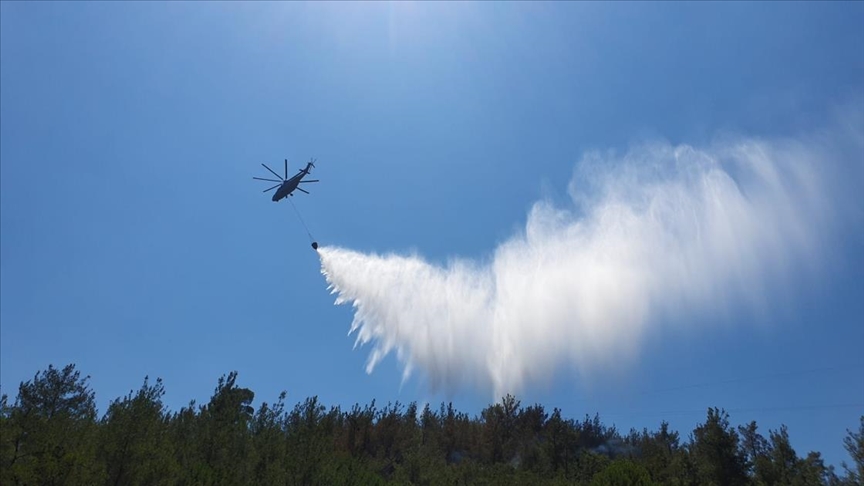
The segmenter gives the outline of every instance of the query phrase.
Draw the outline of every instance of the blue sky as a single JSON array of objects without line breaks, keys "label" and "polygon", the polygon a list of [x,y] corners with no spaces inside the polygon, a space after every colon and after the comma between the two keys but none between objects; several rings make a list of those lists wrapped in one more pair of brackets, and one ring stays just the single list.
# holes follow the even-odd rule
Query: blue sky
[{"label": "blue sky", "polygon": [[[317,258],[288,203],[272,203],[252,176],[266,176],[262,162],[276,169],[287,156],[292,172],[312,155],[319,160],[311,195],[299,194],[295,202],[318,241],[364,252],[415,251],[434,263],[456,256],[482,261],[523,226],[533,203],[543,198],[564,205],[574,168],[588,150],[623,150],[645,139],[700,146],[728,133],[757,137],[795,137],[836,126],[835,114],[864,97],[864,3],[420,3],[1,3],[0,15],[0,387],[7,394],[39,370],[72,362],[91,378],[100,406],[140,385],[145,375],[164,378],[170,408],[208,400],[219,376],[235,369],[259,401],[272,401],[285,389],[292,403],[317,394],[325,404],[453,400],[458,408],[476,414],[490,399],[484,394],[431,392],[417,379],[401,384],[401,368],[392,356],[366,375],[367,349],[352,350],[350,307],[334,307]],[[656,427],[663,418],[686,435],[713,405],[731,409],[734,424],[756,419],[764,432],[785,422],[798,453],[819,449],[832,464],[846,459],[841,437],[864,411],[864,240],[860,217],[851,217],[820,267],[822,278],[793,285],[789,295],[769,297],[770,316],[756,317],[732,304],[726,317],[708,314],[692,318],[721,323],[698,332],[660,333],[647,340],[636,365],[601,380],[585,380],[563,368],[548,386],[529,387],[520,396],[524,403],[541,402],[572,417],[595,413],[622,429]],[[840,210],[860,215],[861,202]]]}]

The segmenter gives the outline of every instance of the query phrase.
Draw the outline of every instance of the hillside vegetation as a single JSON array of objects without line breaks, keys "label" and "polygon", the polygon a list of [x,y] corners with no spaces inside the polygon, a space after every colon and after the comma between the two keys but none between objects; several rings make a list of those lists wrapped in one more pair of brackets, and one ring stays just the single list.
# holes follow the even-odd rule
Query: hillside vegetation
[{"label": "hillside vegetation", "polygon": [[864,415],[857,430],[849,431],[844,444],[853,461],[839,472],[825,465],[818,451],[799,456],[790,444],[786,427],[761,434],[755,422],[732,428],[725,410],[708,408],[706,419],[684,439],[663,421],[656,430],[622,432],[604,425],[598,416],[575,420],[537,404],[525,406],[509,395],[472,418],[444,403],[437,409],[399,403],[355,405],[349,410],[322,405],[315,396],[286,409],[284,391],[277,401],[252,408],[254,392],[236,385],[236,371],[220,378],[209,402],[172,412],[163,405],[164,384],[145,378],[139,390],[111,402],[104,416],[98,417],[94,393],[73,364],[60,369],[51,366],[20,386],[13,404],[5,394],[0,401],[0,484],[68,485],[315,485],[366,484],[597,485],[860,485],[864,474]]}]

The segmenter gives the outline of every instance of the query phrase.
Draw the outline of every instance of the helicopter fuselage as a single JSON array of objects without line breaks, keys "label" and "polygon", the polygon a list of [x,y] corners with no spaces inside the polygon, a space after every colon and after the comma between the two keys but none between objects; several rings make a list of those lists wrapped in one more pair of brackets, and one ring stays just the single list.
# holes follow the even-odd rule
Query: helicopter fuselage
[{"label": "helicopter fuselage", "polygon": [[301,169],[298,174],[295,175],[289,179],[285,180],[272,196],[272,201],[277,202],[285,197],[293,195],[294,190],[296,190],[303,177],[309,173],[309,165],[307,165],[306,169]]},{"label": "helicopter fuselage", "polygon": [[288,196],[292,195],[293,191],[297,188],[300,178],[296,176],[290,179],[285,181],[276,191],[272,197],[272,202],[277,202],[282,199]]}]

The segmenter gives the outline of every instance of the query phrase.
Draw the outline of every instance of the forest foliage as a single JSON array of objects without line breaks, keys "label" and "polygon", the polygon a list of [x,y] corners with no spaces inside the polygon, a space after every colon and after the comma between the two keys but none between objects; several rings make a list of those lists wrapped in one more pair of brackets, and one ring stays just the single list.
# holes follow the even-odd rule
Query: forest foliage
[{"label": "forest foliage", "polygon": [[194,402],[173,413],[162,402],[165,391],[162,381],[145,378],[141,388],[111,402],[103,416],[97,414],[94,391],[73,364],[60,369],[51,366],[20,385],[14,403],[4,394],[0,400],[0,484],[211,485],[363,485],[372,484],[437,485],[475,484],[484,485],[783,485],[861,485],[864,478],[864,415],[856,430],[849,430],[843,443],[852,460],[838,471],[824,463],[819,451],[800,456],[791,446],[786,426],[762,434],[754,422],[733,428],[724,409],[708,408],[706,419],[685,438],[661,421],[658,429],[622,432],[603,424],[597,415],[579,420],[564,417],[560,409],[547,410],[540,404],[524,406],[510,394],[472,418],[449,404],[419,409],[416,403],[358,404],[347,410],[323,405],[313,396],[287,409],[284,391],[274,403],[261,403],[257,410],[252,405],[255,393],[237,385],[236,371],[221,377],[208,403],[199,406]]}]

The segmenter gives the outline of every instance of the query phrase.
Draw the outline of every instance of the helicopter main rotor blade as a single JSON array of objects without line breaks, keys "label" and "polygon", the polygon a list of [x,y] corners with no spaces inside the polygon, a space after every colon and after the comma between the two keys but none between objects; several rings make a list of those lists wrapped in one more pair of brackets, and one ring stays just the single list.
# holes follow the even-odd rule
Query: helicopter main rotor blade
[{"label": "helicopter main rotor blade", "polygon": [[296,189],[307,194],[311,194],[309,192],[299,187],[296,188]]},{"label": "helicopter main rotor blade", "polygon": [[272,173],[278,178],[282,179],[281,176],[280,176],[267,166],[266,165],[262,163],[261,165],[265,167],[266,169]]},{"label": "helicopter main rotor blade", "polygon": [[285,160],[285,179],[289,178],[287,176],[287,157]]},{"label": "helicopter main rotor blade", "polygon": [[265,192],[265,193],[278,187],[281,186],[281,183],[262,191]]},{"label": "helicopter main rotor blade", "polygon": [[304,183],[319,182],[319,180],[302,180],[298,182],[300,183]]},{"label": "helicopter main rotor blade", "polygon": [[253,177],[253,179],[265,181],[274,182],[278,182],[280,183],[284,181],[279,180],[267,179],[263,178]]}]

